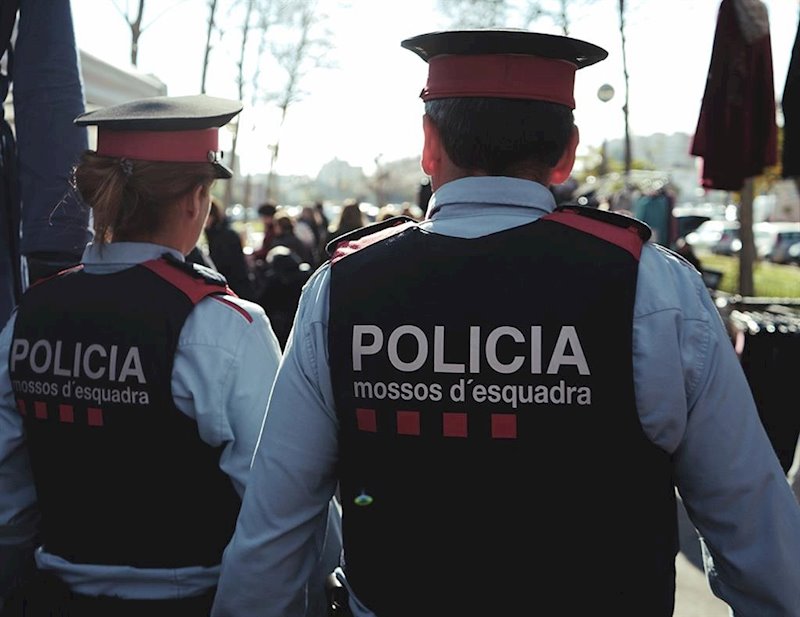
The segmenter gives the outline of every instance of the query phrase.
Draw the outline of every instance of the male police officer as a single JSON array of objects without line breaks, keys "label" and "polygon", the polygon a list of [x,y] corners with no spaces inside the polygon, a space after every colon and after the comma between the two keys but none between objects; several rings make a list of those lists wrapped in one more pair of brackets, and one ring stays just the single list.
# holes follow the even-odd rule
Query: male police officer
[{"label": "male police officer", "polygon": [[375,226],[338,240],[329,263],[319,269],[304,290],[293,335],[278,374],[235,534],[227,549],[213,615],[300,615],[294,596],[316,563],[329,498],[339,486],[343,511],[343,582],[350,591],[350,607],[355,615],[530,615],[540,605],[557,606],[558,614],[673,615],[677,550],[676,486],[708,548],[711,589],[740,615],[800,616],[800,512],[758,417],[744,374],[700,275],[681,258],[647,241],[650,229],[632,218],[580,207],[556,208],[549,186],[563,182],[571,172],[579,136],[572,119],[574,71],[605,59],[606,51],[580,40],[521,31],[482,30],[429,33],[402,42],[428,63],[422,163],[434,190],[426,221]]}]

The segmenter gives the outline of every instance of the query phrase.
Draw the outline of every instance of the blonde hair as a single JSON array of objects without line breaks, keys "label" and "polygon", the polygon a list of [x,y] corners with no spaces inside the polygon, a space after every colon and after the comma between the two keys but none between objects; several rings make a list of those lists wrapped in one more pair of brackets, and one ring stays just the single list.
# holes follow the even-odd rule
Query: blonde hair
[{"label": "blonde hair", "polygon": [[213,166],[208,163],[184,163],[137,161],[96,155],[93,151],[86,151],[74,171],[74,183],[83,200],[93,211],[95,243],[102,245],[114,241],[139,240],[146,238],[159,230],[164,224],[171,205],[200,185],[209,190],[216,177]]}]

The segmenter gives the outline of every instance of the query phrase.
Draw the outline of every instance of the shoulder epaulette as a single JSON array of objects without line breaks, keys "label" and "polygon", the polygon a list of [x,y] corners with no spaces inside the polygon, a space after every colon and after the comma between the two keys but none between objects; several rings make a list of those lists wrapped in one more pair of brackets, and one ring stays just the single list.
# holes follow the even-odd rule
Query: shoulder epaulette
[{"label": "shoulder epaulette", "polygon": [[411,222],[412,223],[418,222],[414,219],[404,215],[398,215],[380,222],[370,224],[354,230],[345,234],[338,236],[326,244],[326,252],[329,258],[333,256],[337,248],[340,244],[354,241],[398,225]]},{"label": "shoulder epaulette", "polygon": [[652,234],[651,228],[645,223],[637,219],[630,216],[609,211],[575,204],[564,204],[556,208],[555,212],[570,212],[596,220],[611,224],[626,229],[634,229],[637,233],[643,242],[647,242],[650,238]]}]

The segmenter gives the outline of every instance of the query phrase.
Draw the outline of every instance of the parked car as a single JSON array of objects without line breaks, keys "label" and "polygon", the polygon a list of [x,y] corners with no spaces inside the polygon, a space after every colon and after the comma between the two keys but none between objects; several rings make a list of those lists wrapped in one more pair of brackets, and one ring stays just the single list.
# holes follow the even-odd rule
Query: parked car
[{"label": "parked car", "polygon": [[800,266],[800,240],[790,245],[787,250],[787,261],[786,263],[795,265]]},{"label": "parked car", "polygon": [[690,233],[694,231],[702,224],[710,220],[710,217],[703,215],[688,214],[684,215],[675,215],[675,238],[684,238]]},{"label": "parked car", "polygon": [[685,237],[687,243],[691,245],[695,252],[699,253],[706,252],[712,252],[713,248],[723,240],[723,234],[732,232],[738,234],[739,222],[721,219],[711,219],[700,224],[695,230],[688,233]]},{"label": "parked car", "polygon": [[736,227],[731,227],[723,229],[718,240],[711,247],[711,252],[718,255],[724,255],[731,256],[737,254],[741,248],[741,242],[739,234],[739,226],[737,222]]},{"label": "parked car", "polygon": [[[706,233],[706,239],[709,244],[708,248],[713,254],[731,256],[737,255],[741,251],[742,243],[740,235],[740,224],[735,221],[716,221],[718,224]],[[774,247],[779,233],[782,229],[780,224],[768,222],[758,222],[753,225],[753,238],[756,257],[760,259],[767,259],[770,252]],[[701,225],[696,231],[700,231],[705,226],[714,221],[710,221]],[[690,233],[687,237],[687,242],[691,242]],[[694,249],[698,250],[697,246],[693,245]]]},{"label": "parked car", "polygon": [[769,235],[768,245],[765,251],[765,258],[774,263],[781,264],[787,264],[789,259],[788,251],[789,247],[795,243],[800,241],[800,222],[771,222],[763,224],[765,225]]}]

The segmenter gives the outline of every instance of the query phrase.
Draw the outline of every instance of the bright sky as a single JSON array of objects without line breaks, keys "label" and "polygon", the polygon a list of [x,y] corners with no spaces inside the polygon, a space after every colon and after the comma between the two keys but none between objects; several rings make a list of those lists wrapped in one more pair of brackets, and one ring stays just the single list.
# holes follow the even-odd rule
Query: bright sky
[{"label": "bright sky", "polygon": [[[421,119],[423,107],[418,95],[426,79],[427,65],[414,54],[400,47],[400,40],[425,32],[448,28],[448,21],[436,11],[437,0],[348,0],[346,8],[337,0],[320,0],[320,6],[329,16],[327,23],[332,47],[327,57],[337,66],[312,72],[303,80],[304,99],[290,107],[280,140],[279,173],[316,175],[321,166],[335,157],[372,172],[376,156],[388,161],[418,155],[422,144]],[[714,36],[719,0],[629,0],[626,32],[630,94],[630,129],[632,134],[695,132]],[[576,118],[583,146],[599,146],[603,140],[623,137],[623,74],[616,0],[574,0],[569,35],[595,43],[609,50],[609,59],[576,73]],[[148,25],[140,39],[138,70],[154,74],[167,85],[170,96],[199,93],[208,13],[207,0],[146,0],[144,24]],[[129,67],[130,39],[129,29],[117,6],[126,8],[123,0],[72,0],[76,37],[79,48],[110,63]],[[270,145],[276,139],[278,122],[274,112],[247,107],[241,118],[250,129],[241,134],[238,148],[244,173],[267,173]],[[781,97],[798,23],[798,0],[765,0],[770,16],[776,99]],[[236,99],[235,60],[239,52],[230,32],[213,52],[215,62],[207,81],[207,94]],[[617,94],[606,104],[596,98],[599,86],[611,83]],[[549,19],[543,18],[532,28],[557,35],[562,32]],[[220,0],[224,12],[231,0]]]}]

